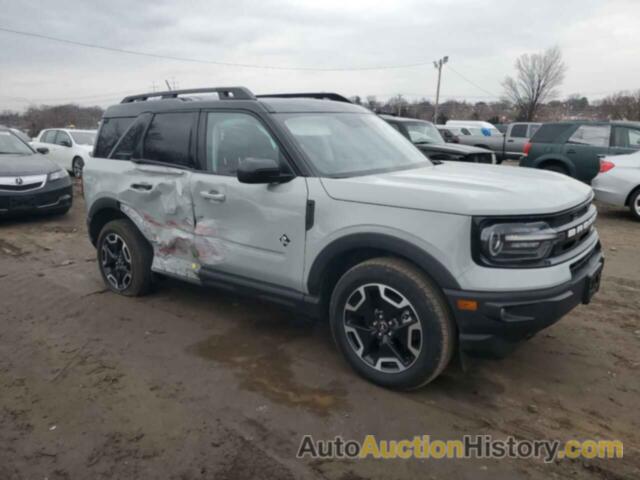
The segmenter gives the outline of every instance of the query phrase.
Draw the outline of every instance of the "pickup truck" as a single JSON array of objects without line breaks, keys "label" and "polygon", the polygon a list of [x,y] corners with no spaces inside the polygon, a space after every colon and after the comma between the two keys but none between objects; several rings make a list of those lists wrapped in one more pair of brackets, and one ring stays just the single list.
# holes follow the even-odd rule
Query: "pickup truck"
[{"label": "pickup truck", "polygon": [[523,155],[524,146],[528,143],[529,139],[537,130],[541,124],[539,123],[512,123],[508,125],[505,134],[492,134],[486,135],[487,130],[472,124],[467,126],[456,124],[452,126],[448,122],[446,126],[438,126],[439,129],[445,128],[458,137],[461,144],[483,148],[494,151],[499,162],[505,159],[520,159]]}]

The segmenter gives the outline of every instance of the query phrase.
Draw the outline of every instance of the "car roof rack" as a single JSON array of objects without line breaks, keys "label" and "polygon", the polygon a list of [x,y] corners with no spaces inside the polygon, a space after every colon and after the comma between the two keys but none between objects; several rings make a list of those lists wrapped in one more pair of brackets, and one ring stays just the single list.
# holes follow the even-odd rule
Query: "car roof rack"
[{"label": "car roof rack", "polygon": [[128,96],[123,99],[120,103],[130,103],[142,101],[146,101],[151,98],[159,97],[162,99],[174,99],[181,95],[212,93],[218,93],[220,99],[229,100],[256,100],[255,95],[248,89],[244,87],[218,87],[214,88],[202,88],[196,89],[174,90],[147,93]]},{"label": "car roof rack", "polygon": [[328,92],[311,92],[307,93],[293,93],[271,94],[264,94],[255,96],[258,98],[308,98],[325,100],[329,100],[347,103],[352,103],[350,100],[340,94]]}]

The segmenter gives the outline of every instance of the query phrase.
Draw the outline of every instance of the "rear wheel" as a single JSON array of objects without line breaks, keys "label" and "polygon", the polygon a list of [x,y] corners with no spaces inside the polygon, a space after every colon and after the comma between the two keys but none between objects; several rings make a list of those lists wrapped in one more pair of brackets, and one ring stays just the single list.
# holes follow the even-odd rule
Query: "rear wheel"
[{"label": "rear wheel", "polygon": [[551,171],[562,174],[567,175],[569,174],[568,170],[563,166],[561,164],[555,163],[546,163],[548,164],[543,164],[542,169],[545,170]]},{"label": "rear wheel", "polygon": [[406,261],[390,258],[378,258],[363,262],[350,269],[338,282],[332,295],[330,308],[332,333],[338,346],[352,367],[363,377],[381,386],[399,389],[413,389],[424,385],[437,377],[450,361],[455,345],[455,327],[445,302],[437,287],[418,269]]},{"label": "rear wheel", "polygon": [[81,178],[84,166],[84,162],[83,161],[80,157],[77,157],[73,159],[72,166],[72,172],[74,177],[77,178]]},{"label": "rear wheel", "polygon": [[640,220],[640,187],[636,191],[631,194],[629,201],[629,207],[632,213],[637,220]]},{"label": "rear wheel", "polygon": [[148,293],[152,285],[152,279],[151,264],[153,255],[151,247],[146,240],[129,220],[119,219],[107,223],[100,232],[97,244],[97,252],[100,271],[107,286],[116,293],[128,296],[141,296]]}]

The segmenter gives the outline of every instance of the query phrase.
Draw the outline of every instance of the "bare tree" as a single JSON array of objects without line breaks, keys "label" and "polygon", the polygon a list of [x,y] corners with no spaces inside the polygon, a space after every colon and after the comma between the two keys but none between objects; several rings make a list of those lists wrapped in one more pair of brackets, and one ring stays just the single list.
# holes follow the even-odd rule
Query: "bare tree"
[{"label": "bare tree", "polygon": [[515,66],[517,74],[515,78],[511,77],[506,77],[503,83],[506,97],[513,103],[518,111],[518,120],[529,121],[534,120],[539,106],[554,98],[557,94],[557,89],[562,83],[566,70],[566,66],[563,61],[561,52],[558,47],[553,47],[543,52],[535,54],[523,54],[517,59]]}]

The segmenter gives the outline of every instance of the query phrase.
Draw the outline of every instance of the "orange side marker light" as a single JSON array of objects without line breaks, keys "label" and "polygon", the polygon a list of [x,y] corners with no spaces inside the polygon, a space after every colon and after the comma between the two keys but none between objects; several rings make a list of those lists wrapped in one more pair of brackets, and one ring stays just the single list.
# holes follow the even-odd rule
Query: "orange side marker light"
[{"label": "orange side marker light", "polygon": [[458,299],[456,303],[457,307],[459,310],[468,311],[477,311],[478,307],[478,302],[474,300],[462,299]]}]

